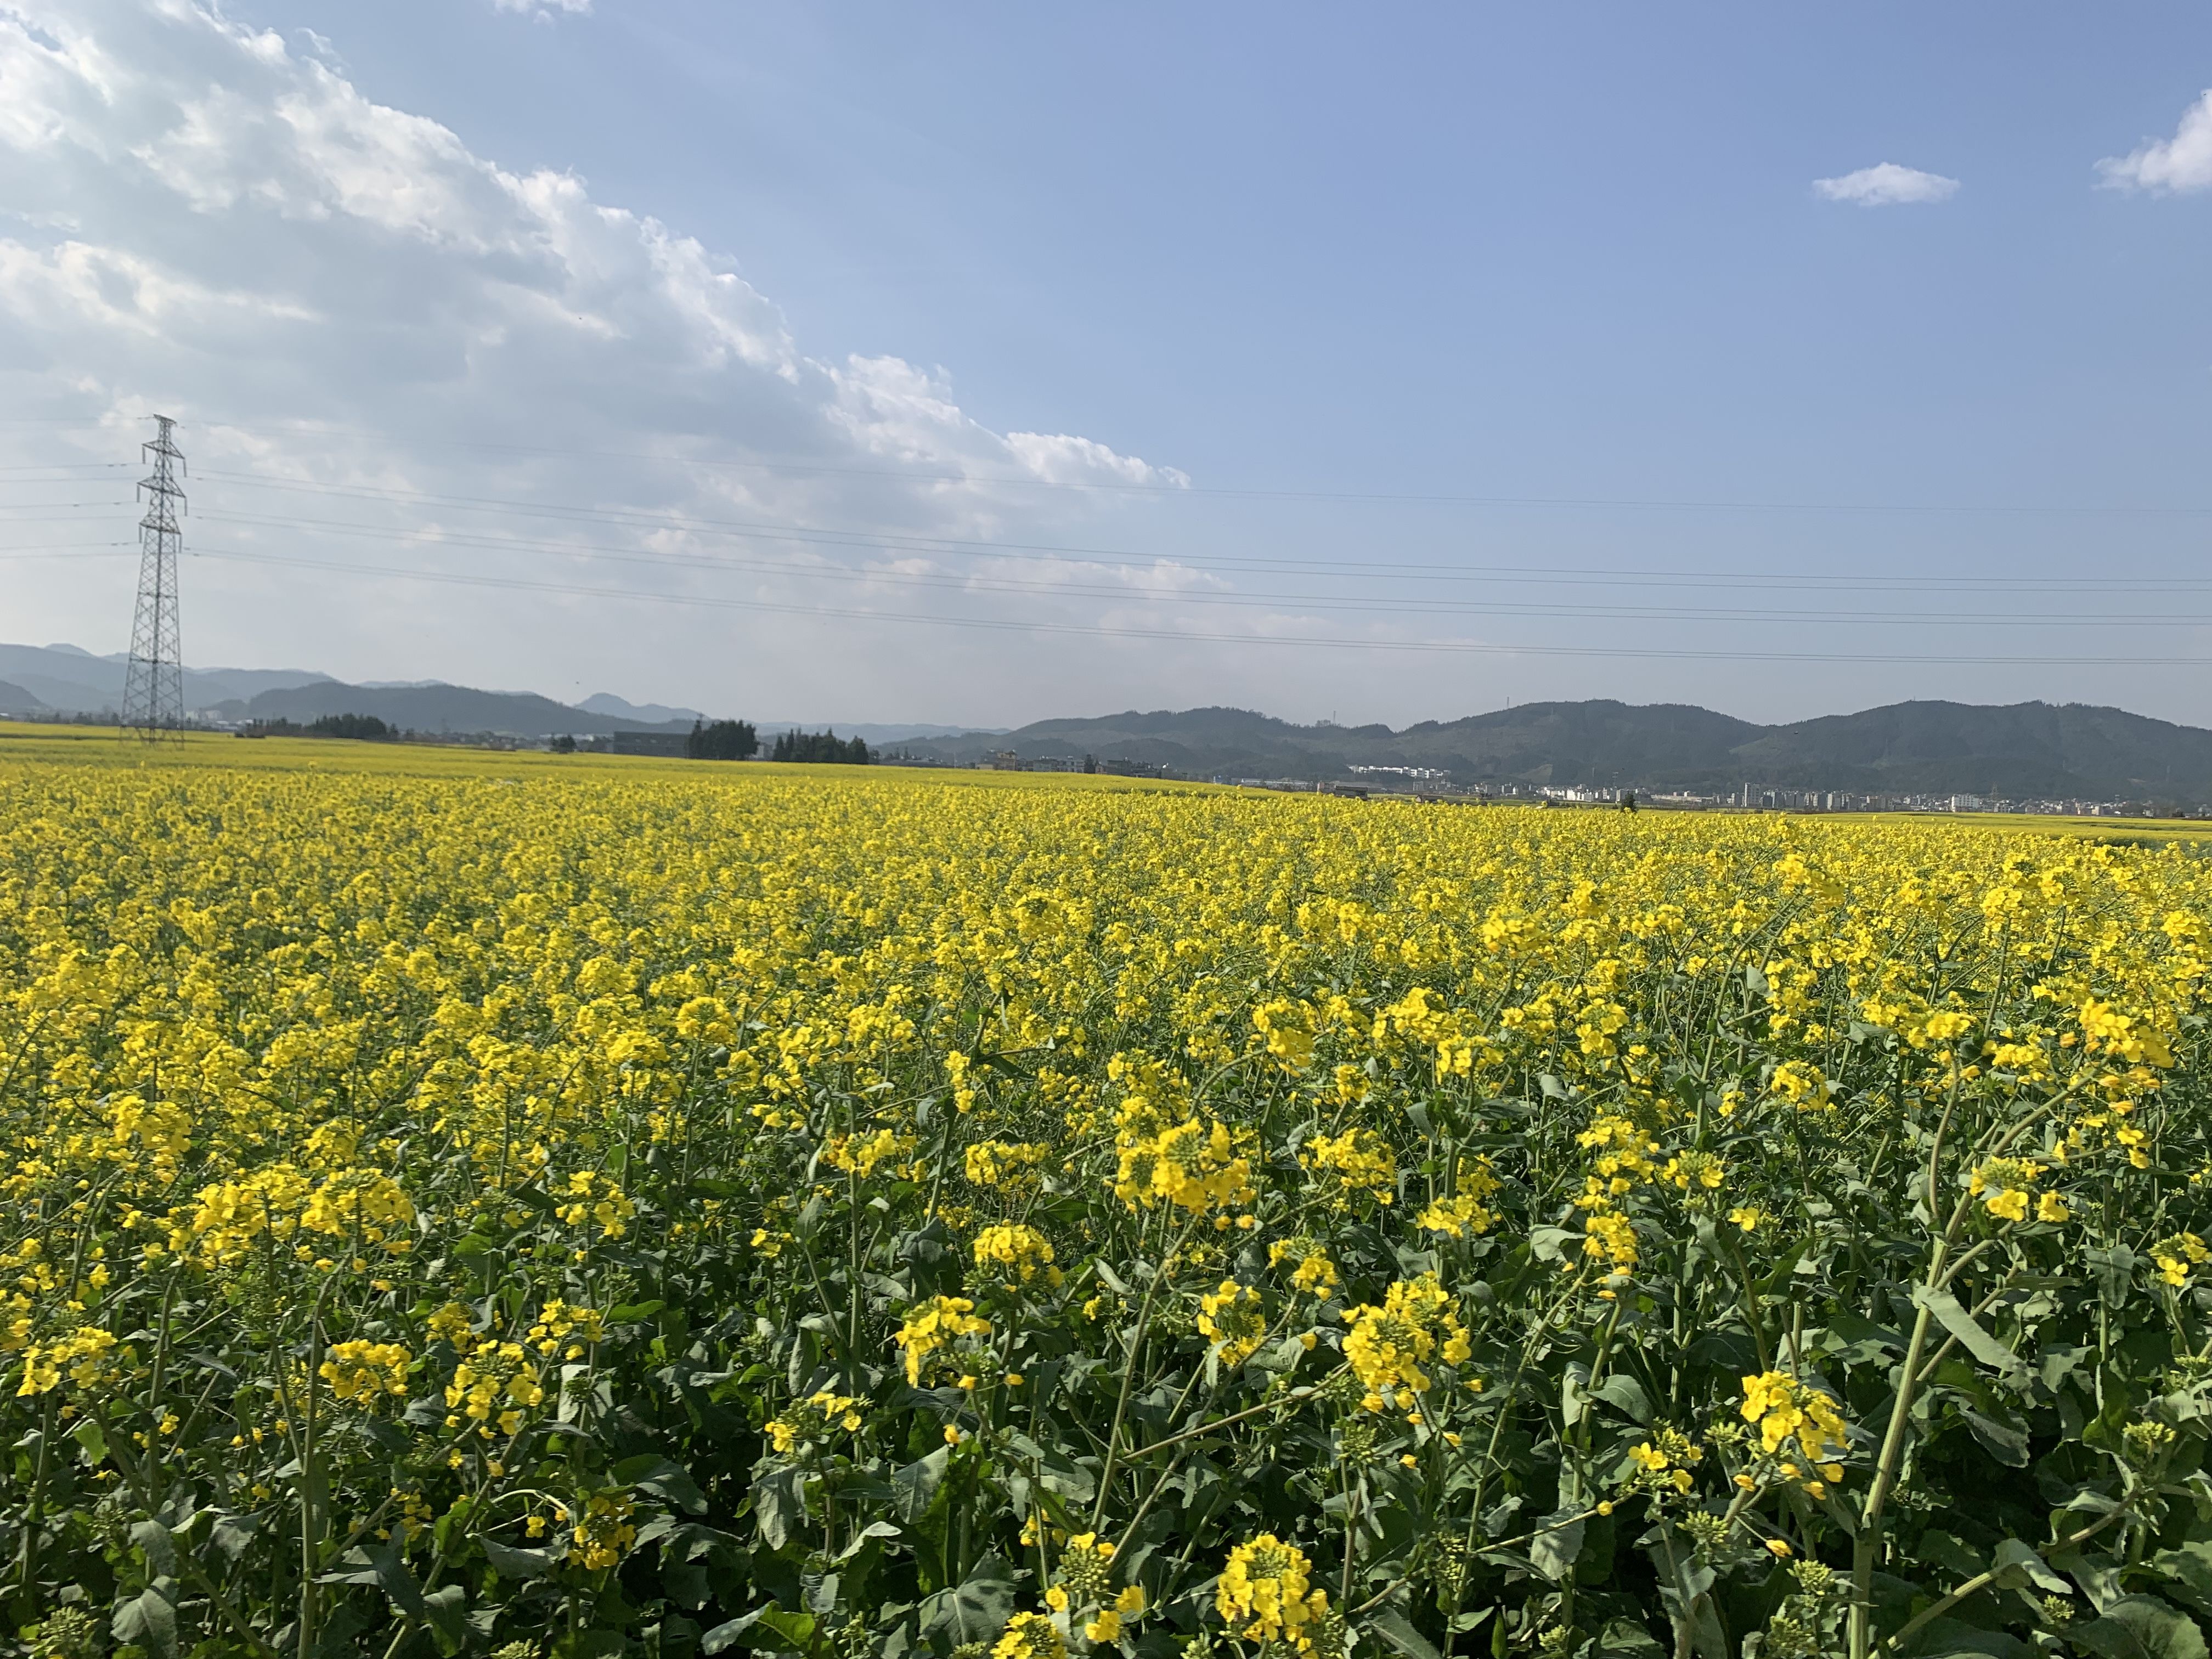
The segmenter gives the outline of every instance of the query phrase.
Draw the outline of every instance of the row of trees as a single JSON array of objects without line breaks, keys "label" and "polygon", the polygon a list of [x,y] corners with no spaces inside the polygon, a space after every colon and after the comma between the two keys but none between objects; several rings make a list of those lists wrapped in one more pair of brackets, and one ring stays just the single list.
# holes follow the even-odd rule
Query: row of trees
[{"label": "row of trees", "polygon": [[865,740],[858,737],[841,740],[830,728],[817,734],[793,730],[779,734],[769,757],[772,761],[865,765],[872,763],[872,757]]},{"label": "row of trees", "polygon": [[[873,758],[865,740],[859,738],[839,738],[831,729],[809,733],[793,729],[777,735],[768,756],[771,761],[868,765]],[[726,720],[708,722],[698,720],[686,738],[685,756],[693,759],[741,760],[753,757],[760,749],[757,730],[748,721]]]},{"label": "row of trees", "polygon": [[346,713],[321,715],[304,726],[287,719],[252,721],[245,729],[248,736],[304,736],[354,740],[390,741],[404,735],[400,729],[375,716]]},{"label": "row of trees", "polygon": [[757,729],[748,721],[722,719],[710,723],[697,720],[686,740],[685,753],[690,759],[742,760],[754,757],[759,747]]}]

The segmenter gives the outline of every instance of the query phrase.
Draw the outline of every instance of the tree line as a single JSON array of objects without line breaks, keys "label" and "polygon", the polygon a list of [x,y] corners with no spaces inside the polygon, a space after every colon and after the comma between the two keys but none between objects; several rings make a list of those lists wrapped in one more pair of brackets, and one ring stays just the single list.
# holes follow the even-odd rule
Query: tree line
[{"label": "tree line", "polygon": [[865,740],[858,737],[841,740],[830,728],[817,734],[793,730],[783,732],[776,738],[769,756],[771,761],[866,765],[873,758]]}]

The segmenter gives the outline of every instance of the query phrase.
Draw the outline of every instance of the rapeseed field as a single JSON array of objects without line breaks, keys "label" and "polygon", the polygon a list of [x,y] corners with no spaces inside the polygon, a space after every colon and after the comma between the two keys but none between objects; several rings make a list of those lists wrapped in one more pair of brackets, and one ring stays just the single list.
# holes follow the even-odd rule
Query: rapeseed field
[{"label": "rapeseed field", "polygon": [[145,759],[111,740],[0,744],[0,1592],[15,1651],[47,1655],[685,1656],[752,1650],[824,1659],[1341,1659],[1346,1655],[1775,1659],[1832,1654],[2202,1656],[2212,1596],[2212,1189],[2204,1024],[2212,869],[2198,854],[1943,823],[1457,808],[841,769],[721,768],[207,742]]}]

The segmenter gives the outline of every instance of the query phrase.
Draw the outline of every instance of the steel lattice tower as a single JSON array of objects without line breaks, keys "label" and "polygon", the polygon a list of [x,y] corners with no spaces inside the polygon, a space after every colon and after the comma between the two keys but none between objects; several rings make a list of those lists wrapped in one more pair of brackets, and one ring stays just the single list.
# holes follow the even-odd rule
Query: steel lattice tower
[{"label": "steel lattice tower", "polygon": [[157,438],[142,446],[152,465],[153,474],[137,487],[149,506],[141,523],[142,562],[121,718],[124,731],[149,742],[177,738],[185,722],[177,597],[178,566],[185,496],[176,480],[185,468],[184,457],[173,441],[173,420],[157,415]]}]

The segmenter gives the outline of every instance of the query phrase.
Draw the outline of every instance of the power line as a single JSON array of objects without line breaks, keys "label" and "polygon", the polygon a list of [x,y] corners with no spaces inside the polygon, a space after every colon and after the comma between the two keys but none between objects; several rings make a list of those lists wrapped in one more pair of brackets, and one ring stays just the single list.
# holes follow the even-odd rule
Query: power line
[{"label": "power line", "polygon": [[1970,617],[1925,612],[1809,611],[1432,599],[1414,602],[1311,593],[1210,592],[1130,583],[1028,581],[1002,576],[892,571],[738,556],[662,552],[583,544],[364,526],[329,521],[204,513],[202,520],[246,526],[312,526],[336,534],[460,550],[554,555],[598,561],[736,574],[754,574],[882,586],[1249,608],[1297,605],[1316,610],[1381,614],[1448,614],[1774,623],[1873,624],[1918,626],[2184,627],[2212,623],[2212,613],[1978,613]]},{"label": "power line", "polygon": [[419,571],[254,553],[237,550],[201,548],[195,557],[368,575],[374,577],[679,605],[864,621],[1113,639],[1147,639],[1181,643],[1291,646],[1424,653],[1519,655],[1587,658],[2014,666],[2209,666],[2212,657],[2088,656],[1980,656],[1958,653],[1910,654],[1506,645],[1482,641],[1364,640],[1298,635],[1209,633],[1173,629],[1090,627],[1080,624],[955,617],[653,592],[521,579]]},{"label": "power line", "polygon": [[[1920,503],[1488,494],[1309,489],[1103,480],[1072,480],[961,472],[919,472],[898,469],[855,467],[787,459],[726,459],[503,443],[488,441],[441,437],[432,441],[439,450],[471,449],[562,459],[610,459],[685,467],[741,470],[791,476],[871,477],[918,483],[944,483],[1144,495],[1170,499],[1200,497],[1514,507],[1859,514],[2008,515],[2212,517],[2212,506],[2124,503]],[[367,436],[404,445],[407,437],[382,428],[290,421],[235,422],[203,416],[202,427],[220,426],[248,436],[282,429],[335,438]],[[1,424],[43,424],[96,431],[112,430],[96,422],[55,416]]]},{"label": "power line", "polygon": [[[586,507],[516,498],[452,496],[375,486],[332,485],[204,470],[203,477],[260,487],[404,505],[444,507],[632,529],[675,530],[694,534],[785,540],[866,550],[1008,556],[1040,556],[1068,562],[1173,562],[1186,567],[1253,572],[1339,573],[1362,580],[1492,580],[1515,576],[1561,585],[1751,586],[1856,592],[1887,586],[1900,591],[1987,592],[1989,581],[1951,577],[1837,577],[1673,570],[1643,572],[1613,568],[1297,559],[1281,556],[1161,555],[1128,550],[848,531],[761,521],[708,519],[665,509]],[[2191,591],[2212,589],[2212,580],[2099,577],[2005,583],[2014,592]],[[230,520],[347,529],[350,522],[270,515],[228,514]]]}]

